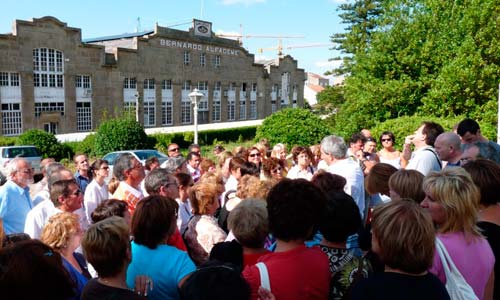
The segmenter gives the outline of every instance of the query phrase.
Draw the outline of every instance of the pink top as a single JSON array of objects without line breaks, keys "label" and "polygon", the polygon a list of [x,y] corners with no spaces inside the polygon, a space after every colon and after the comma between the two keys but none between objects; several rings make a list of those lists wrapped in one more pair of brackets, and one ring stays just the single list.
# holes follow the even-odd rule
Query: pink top
[{"label": "pink top", "polygon": [[[454,233],[438,234],[438,236],[446,248],[454,263],[467,282],[473,289],[480,300],[484,299],[484,294],[485,288],[494,266],[495,258],[491,249],[487,241],[483,238],[477,238],[468,243],[465,238],[464,233]],[[429,271],[434,274],[445,284],[446,280],[439,255],[436,250],[434,254],[434,259],[433,264]]]}]

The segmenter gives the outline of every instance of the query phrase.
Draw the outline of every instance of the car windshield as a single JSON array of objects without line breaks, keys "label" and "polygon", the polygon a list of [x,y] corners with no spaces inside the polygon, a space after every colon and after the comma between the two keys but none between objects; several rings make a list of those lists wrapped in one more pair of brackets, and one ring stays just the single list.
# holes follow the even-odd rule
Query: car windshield
[{"label": "car windshield", "polygon": [[41,157],[41,154],[37,148],[33,147],[24,147],[20,148],[11,148],[5,149],[6,153],[5,153],[4,157],[8,158],[21,157]]},{"label": "car windshield", "polygon": [[149,158],[154,156],[158,158],[162,158],[166,156],[157,151],[134,151],[134,154],[141,160],[146,160]]},{"label": "car windshield", "polygon": [[117,156],[121,153],[111,153],[106,155],[102,158],[107,161],[109,165],[113,165],[115,160],[116,160]]}]

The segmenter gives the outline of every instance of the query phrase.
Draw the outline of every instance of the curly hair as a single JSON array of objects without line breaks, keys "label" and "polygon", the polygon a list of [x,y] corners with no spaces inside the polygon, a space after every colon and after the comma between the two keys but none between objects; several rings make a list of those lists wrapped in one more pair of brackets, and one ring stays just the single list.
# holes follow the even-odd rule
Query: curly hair
[{"label": "curly hair", "polygon": [[40,240],[51,247],[58,251],[68,246],[68,244],[73,235],[77,233],[81,230],[78,215],[72,213],[66,212],[61,212],[51,217],[48,222],[43,229],[41,235]]}]

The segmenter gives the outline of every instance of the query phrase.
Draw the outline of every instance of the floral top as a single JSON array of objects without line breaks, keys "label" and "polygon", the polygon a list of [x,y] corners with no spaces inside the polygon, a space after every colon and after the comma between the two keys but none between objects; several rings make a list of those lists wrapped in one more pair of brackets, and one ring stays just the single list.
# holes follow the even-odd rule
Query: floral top
[{"label": "floral top", "polygon": [[189,222],[184,237],[188,252],[191,258],[195,263],[196,265],[200,265],[208,260],[209,254],[215,244],[226,240],[227,235],[219,226],[215,217],[208,215],[194,215]]}]

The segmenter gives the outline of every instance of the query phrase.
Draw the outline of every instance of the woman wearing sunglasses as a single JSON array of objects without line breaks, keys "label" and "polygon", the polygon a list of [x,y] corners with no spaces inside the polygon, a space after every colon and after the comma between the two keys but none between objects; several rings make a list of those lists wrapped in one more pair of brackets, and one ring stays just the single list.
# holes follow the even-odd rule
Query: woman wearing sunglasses
[{"label": "woman wearing sunglasses", "polygon": [[401,152],[395,149],[394,146],[395,142],[395,138],[394,134],[390,131],[384,131],[380,138],[380,143],[383,147],[377,154],[380,160],[380,162],[389,164],[399,169],[403,167],[401,163]]}]

